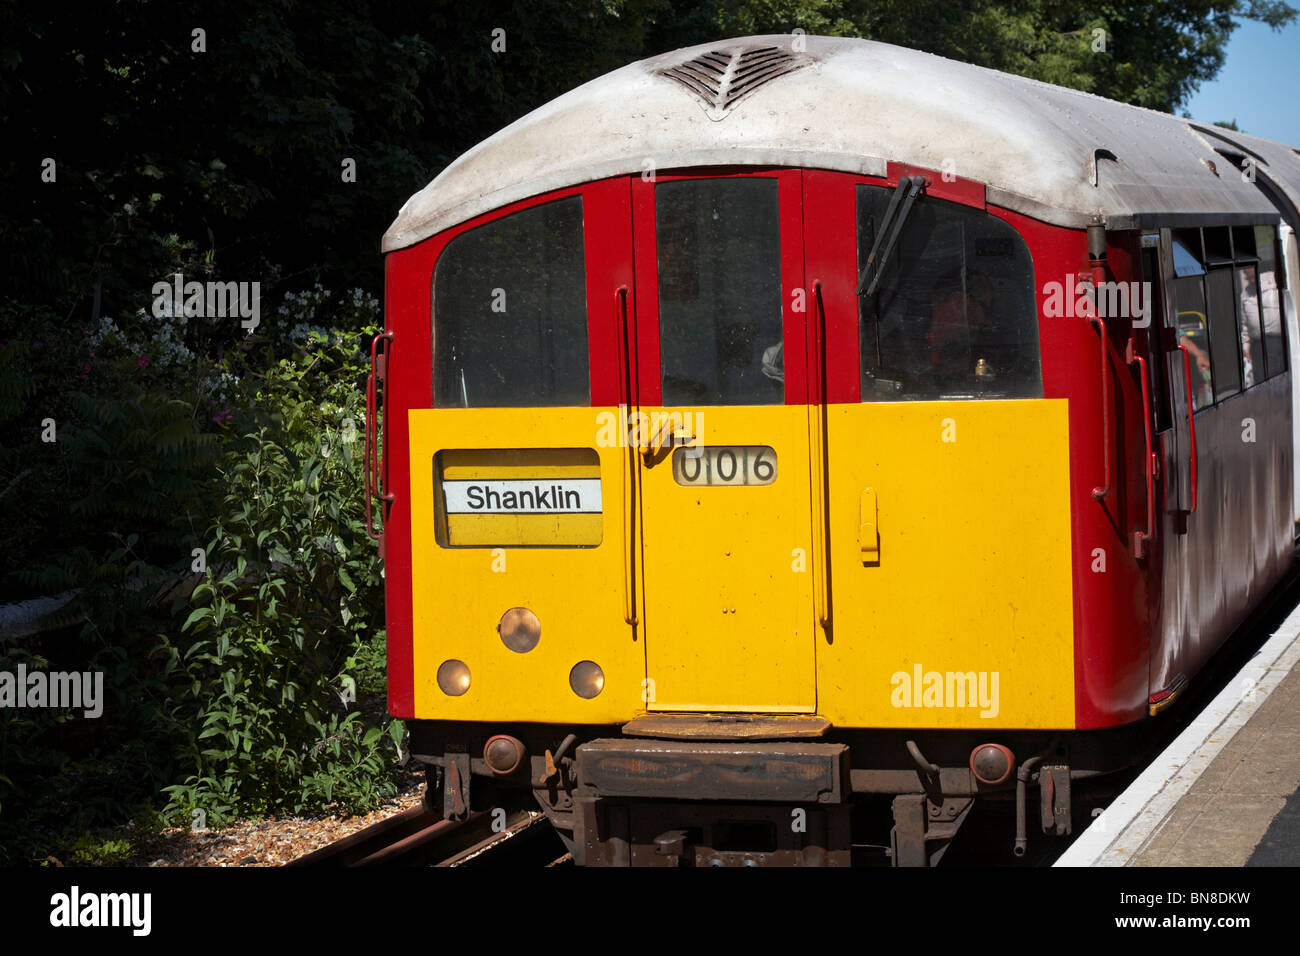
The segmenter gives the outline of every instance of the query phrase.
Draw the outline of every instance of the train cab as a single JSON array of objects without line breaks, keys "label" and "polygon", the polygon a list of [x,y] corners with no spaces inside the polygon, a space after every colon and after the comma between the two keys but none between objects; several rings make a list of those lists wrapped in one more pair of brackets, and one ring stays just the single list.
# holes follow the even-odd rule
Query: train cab
[{"label": "train cab", "polygon": [[411,722],[412,753],[431,767],[431,799],[452,818],[512,801],[538,801],[584,865],[848,864],[861,835],[855,812],[884,800],[888,853],[894,864],[934,864],[981,795],[1024,801],[1033,782],[1045,831],[1070,832],[1070,783],[1124,767],[1143,724],[1168,706],[1288,567],[1293,547],[1290,228],[1300,194],[1300,158],[1280,147],[1249,182],[1224,160],[1224,143],[1178,119],[877,42],[768,35],[673,51],[594,80],[521,119],[460,158],[406,205],[385,237],[387,329],[376,343],[367,467],[380,508],[387,594],[390,712]]}]

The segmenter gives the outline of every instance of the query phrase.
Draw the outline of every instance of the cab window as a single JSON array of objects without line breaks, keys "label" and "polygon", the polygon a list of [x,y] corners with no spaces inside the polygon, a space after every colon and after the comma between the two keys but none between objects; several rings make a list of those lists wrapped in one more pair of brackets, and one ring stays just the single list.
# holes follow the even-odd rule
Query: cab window
[{"label": "cab window", "polygon": [[439,257],[433,278],[433,407],[501,407],[580,406],[590,403],[582,197],[573,196],[506,215],[453,238]]},{"label": "cab window", "polygon": [[662,394],[664,405],[755,405],[784,403],[784,376],[778,179],[758,177],[681,179],[657,184],[655,194]]},{"label": "cab window", "polygon": [[[911,208],[872,292],[858,295],[863,401],[1026,398],[1043,396],[1032,261],[1025,242],[1009,224],[980,210],[922,196]],[[858,262],[860,274],[885,222],[893,190],[864,184],[857,189]]]}]

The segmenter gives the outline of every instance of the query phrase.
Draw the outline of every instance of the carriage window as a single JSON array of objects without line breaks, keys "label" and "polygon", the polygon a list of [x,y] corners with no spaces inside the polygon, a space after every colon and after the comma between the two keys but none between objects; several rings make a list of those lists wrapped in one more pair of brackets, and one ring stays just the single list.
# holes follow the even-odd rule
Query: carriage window
[{"label": "carriage window", "polygon": [[1233,262],[1233,255],[1229,227],[1208,227],[1202,230],[1206,264],[1210,266]]},{"label": "carriage window", "polygon": [[1257,254],[1259,259],[1259,304],[1264,343],[1266,377],[1272,377],[1286,370],[1287,366],[1285,336],[1281,318],[1281,303],[1277,272],[1275,231],[1273,226],[1256,226],[1255,230]]},{"label": "carriage window", "polygon": [[433,284],[434,407],[507,407],[588,405],[590,398],[582,202],[578,195],[519,211],[478,227],[453,239],[438,258]]},{"label": "carriage window", "polygon": [[1239,226],[1231,228],[1233,253],[1236,261],[1240,262],[1244,259],[1256,259],[1256,241],[1253,227],[1247,226]]},{"label": "carriage window", "polygon": [[1182,275],[1174,280],[1173,285],[1179,332],[1179,345],[1187,350],[1190,367],[1194,409],[1198,410],[1214,403],[1214,394],[1208,328],[1203,281],[1202,275]]},{"label": "carriage window", "polygon": [[782,404],[784,400],[782,297],[777,179],[766,178],[714,178],[663,182],[655,189],[663,404],[668,405],[717,404],[721,405]]},{"label": "carriage window", "polygon": [[[1009,224],[982,211],[922,196],[912,208],[873,294],[858,297],[863,401],[1042,397],[1036,304],[1032,262],[1025,242]],[[864,265],[887,210],[893,190],[864,184],[857,189],[859,271]]]},{"label": "carriage window", "polygon": [[1242,386],[1239,351],[1240,339],[1236,317],[1237,294],[1234,285],[1234,270],[1230,268],[1213,268],[1205,279],[1208,296],[1209,336],[1215,400],[1220,401],[1240,391]]},{"label": "carriage window", "polygon": [[1179,229],[1172,233],[1172,247],[1174,271],[1175,276],[1179,277],[1204,274],[1203,256],[1199,229]]},{"label": "carriage window", "polygon": [[1243,386],[1248,388],[1263,380],[1265,376],[1263,338],[1261,329],[1256,265],[1238,266],[1235,272],[1235,283],[1238,300],[1238,314],[1241,327]]}]

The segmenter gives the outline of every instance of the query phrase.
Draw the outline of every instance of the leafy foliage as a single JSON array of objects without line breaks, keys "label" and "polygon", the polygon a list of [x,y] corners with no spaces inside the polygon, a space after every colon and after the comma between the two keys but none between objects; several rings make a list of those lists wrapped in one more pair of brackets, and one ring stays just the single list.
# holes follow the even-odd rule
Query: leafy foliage
[{"label": "leafy foliage", "polygon": [[122,865],[133,855],[134,847],[130,840],[86,833],[72,840],[66,841],[61,848],[62,855],[61,862],[72,865]]},{"label": "leafy foliage", "polygon": [[[218,516],[211,528],[206,577],[193,593],[182,640],[164,639],[171,676],[181,688],[180,699],[197,707],[197,729],[189,749],[195,770],[185,783],[169,787],[171,812],[186,814],[198,807],[218,826],[232,812],[299,812],[339,801],[367,810],[391,790],[391,769],[402,737],[401,722],[367,728],[355,708],[358,655],[382,622],[382,582],[365,529],[360,497],[363,394],[356,384],[364,371],[363,356],[353,340],[313,330],[299,358],[281,360],[259,379],[246,377],[248,421],[265,420],[230,444],[218,470],[222,494]],[[363,329],[363,339],[379,330],[372,326]]]},{"label": "leafy foliage", "polygon": [[[1242,18],[1282,27],[1296,18],[1295,8],[1277,0],[1186,0],[1182,2],[1047,0],[841,0],[544,0],[489,4],[395,2],[231,0],[217,19],[201,0],[183,0],[166,6],[130,1],[69,8],[54,4],[0,4],[0,107],[13,147],[0,158],[0,296],[23,294],[98,323],[101,314],[133,315],[154,282],[180,268],[192,277],[298,283],[303,274],[377,291],[374,246],[402,202],[456,156],[511,121],[582,81],[657,52],[731,35],[793,31],[879,39],[1169,112],[1181,106],[1196,87],[1219,72],[1230,33]],[[57,182],[41,182],[42,162],[56,161]],[[355,182],[342,178],[343,160],[356,160]],[[497,29],[506,47],[492,48]],[[205,30],[199,51],[193,29]]]},{"label": "leafy foliage", "polygon": [[789,31],[797,26],[809,33],[862,37],[905,46],[1167,112],[1180,108],[1200,84],[1220,71],[1229,38],[1239,19],[1257,20],[1277,29],[1295,20],[1297,11],[1286,3],[1269,0],[1189,0],[1185,2],[1087,2],[1051,0],[974,0],[957,6],[948,0],[719,0],[707,3],[682,0],[673,6],[717,27],[724,36]]}]

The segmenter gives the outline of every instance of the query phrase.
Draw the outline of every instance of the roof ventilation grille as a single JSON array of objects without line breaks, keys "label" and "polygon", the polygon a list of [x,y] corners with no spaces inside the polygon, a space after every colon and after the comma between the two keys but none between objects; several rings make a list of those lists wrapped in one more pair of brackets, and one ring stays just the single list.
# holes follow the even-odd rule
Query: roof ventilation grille
[{"label": "roof ventilation grille", "polygon": [[701,102],[710,119],[718,121],[726,117],[742,99],[770,81],[808,65],[812,58],[787,51],[779,47],[766,46],[712,50],[677,65],[660,70],[660,74],[681,84]]}]

